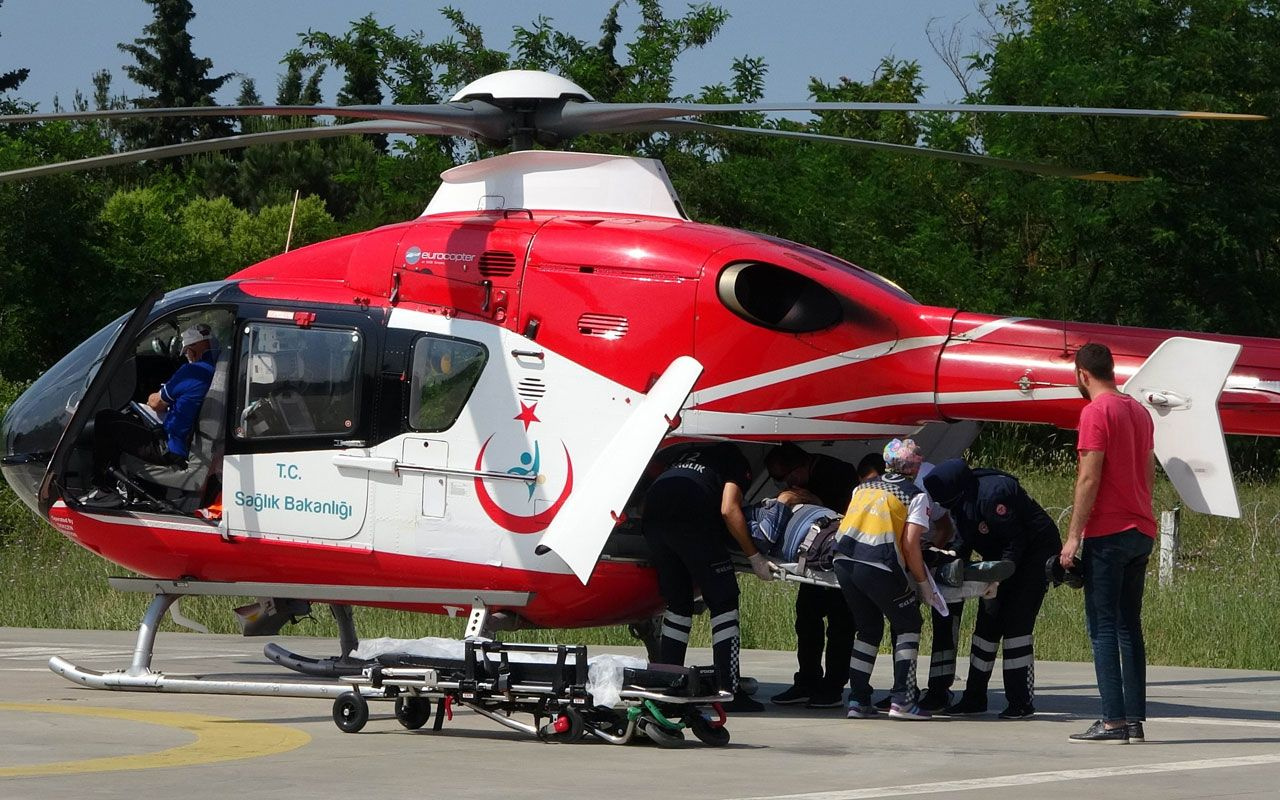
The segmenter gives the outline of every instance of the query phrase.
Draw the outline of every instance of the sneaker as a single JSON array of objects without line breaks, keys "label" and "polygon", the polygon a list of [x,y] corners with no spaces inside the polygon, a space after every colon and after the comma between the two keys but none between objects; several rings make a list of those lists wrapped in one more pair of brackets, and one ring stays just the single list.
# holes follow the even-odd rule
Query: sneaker
[{"label": "sneaker", "polygon": [[874,703],[874,708],[880,711],[888,712],[892,704],[892,699],[891,695],[887,695]]},{"label": "sneaker", "polygon": [[919,704],[903,705],[892,703],[888,716],[893,719],[914,720],[927,720],[931,718],[931,713],[921,708]]},{"label": "sneaker", "polygon": [[809,708],[838,708],[844,704],[843,689],[821,689],[814,692],[805,705]]},{"label": "sneaker", "polygon": [[997,716],[1001,719],[1028,719],[1035,715],[1035,709],[1033,705],[1018,705],[1010,704]]},{"label": "sneaker", "polygon": [[750,696],[740,691],[734,695],[734,699],[723,705],[725,711],[737,713],[754,713],[763,712],[765,708],[764,704],[756,700]]},{"label": "sneaker", "polygon": [[78,503],[83,506],[96,509],[120,509],[125,505],[124,500],[118,493],[100,488],[95,488],[87,494],[78,498]]},{"label": "sneaker", "polygon": [[966,694],[962,696],[958,702],[946,708],[944,714],[951,716],[961,716],[974,715],[986,713],[987,709],[987,702],[985,697],[980,699]]},{"label": "sneaker", "polygon": [[941,712],[951,704],[952,693],[948,690],[942,690],[928,689],[918,702],[919,708],[932,712]]},{"label": "sneaker", "polygon": [[788,705],[804,703],[810,699],[811,693],[809,689],[798,684],[796,684],[775,695],[770,698],[771,702],[780,705]]},{"label": "sneaker", "polygon": [[1109,744],[1125,744],[1129,743],[1128,727],[1124,726],[1108,729],[1103,721],[1098,720],[1084,732],[1070,735],[1069,740],[1073,742]]},{"label": "sneaker", "polygon": [[846,718],[851,719],[867,719],[877,717],[879,712],[874,705],[860,703],[854,699],[848,702]]},{"label": "sneaker", "polygon": [[1131,721],[1127,723],[1127,729],[1128,739],[1130,743],[1141,743],[1145,742],[1145,738],[1143,725],[1141,721]]}]

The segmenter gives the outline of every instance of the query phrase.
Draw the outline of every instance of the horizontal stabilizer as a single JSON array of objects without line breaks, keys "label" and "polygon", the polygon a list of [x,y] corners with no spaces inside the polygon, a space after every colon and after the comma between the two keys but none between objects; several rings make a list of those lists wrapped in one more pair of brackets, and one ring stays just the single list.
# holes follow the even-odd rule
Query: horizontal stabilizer
[{"label": "horizontal stabilizer", "polygon": [[1163,342],[1124,385],[1122,391],[1140,401],[1151,413],[1155,423],[1155,451],[1157,458],[1187,507],[1198,512],[1236,518],[1241,514],[1226,449],[1218,407],[1218,398],[1242,348],[1239,344],[1174,337]]}]

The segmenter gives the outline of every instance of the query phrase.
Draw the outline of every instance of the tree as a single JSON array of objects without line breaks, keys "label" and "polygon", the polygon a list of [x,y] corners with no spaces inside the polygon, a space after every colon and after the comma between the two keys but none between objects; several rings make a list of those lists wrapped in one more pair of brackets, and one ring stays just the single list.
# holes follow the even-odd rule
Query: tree
[{"label": "tree", "polygon": [[[149,108],[217,105],[212,96],[234,76],[230,73],[211,77],[212,60],[195,56],[187,26],[195,15],[190,0],[144,0],[154,8],[154,20],[144,28],[144,35],[131,43],[118,45],[120,50],[133,56],[136,64],[124,66],[125,74],[140,86],[151,91],[152,95],[136,98],[133,102],[136,108]],[[154,147],[230,135],[233,126],[226,118],[208,117],[193,118],[171,117],[166,118],[130,121],[125,127],[127,144],[133,148]]]},{"label": "tree", "polygon": [[[1005,241],[1000,258],[1030,296],[1045,298],[1065,316],[1119,323],[1275,335],[1273,300],[1280,288],[1280,146],[1271,124],[1174,120],[1046,119],[1012,116],[982,120],[980,131],[987,150],[1000,155],[1102,168],[1147,178],[1136,184],[1086,184],[993,176],[987,190]],[[1280,109],[1280,3],[1275,0],[1181,0],[1159,3],[1119,0],[1102,4],[1071,0],[1032,0],[1004,5],[992,50],[981,59],[988,76],[980,93],[986,102],[1201,109],[1276,114]]]},{"label": "tree", "polygon": [[[30,73],[29,68],[21,68],[0,73],[0,94],[11,92],[15,90],[26,80]],[[0,0],[0,5],[3,5],[3,0]]]}]

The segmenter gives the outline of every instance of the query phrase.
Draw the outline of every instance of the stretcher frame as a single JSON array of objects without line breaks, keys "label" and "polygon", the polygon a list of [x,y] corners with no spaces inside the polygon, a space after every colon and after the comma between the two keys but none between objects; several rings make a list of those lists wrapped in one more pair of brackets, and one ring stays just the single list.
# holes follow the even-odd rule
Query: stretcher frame
[{"label": "stretcher frame", "polygon": [[[332,719],[343,733],[358,733],[369,722],[369,700],[394,701],[396,720],[409,731],[424,727],[434,714],[433,731],[439,732],[459,705],[501,725],[547,742],[571,743],[593,738],[620,746],[643,736],[662,747],[682,746],[686,729],[707,745],[724,746],[730,741],[723,704],[733,699],[732,693],[706,690],[706,683],[715,681],[715,668],[657,665],[644,669],[626,668],[618,702],[611,707],[597,706],[589,690],[587,648],[583,645],[523,644],[471,639],[465,641],[463,659],[387,654],[357,674],[340,679],[352,688],[335,699]],[[554,655],[555,662],[534,663],[510,658],[519,654]],[[514,713],[532,715],[532,724],[513,718]]]}]

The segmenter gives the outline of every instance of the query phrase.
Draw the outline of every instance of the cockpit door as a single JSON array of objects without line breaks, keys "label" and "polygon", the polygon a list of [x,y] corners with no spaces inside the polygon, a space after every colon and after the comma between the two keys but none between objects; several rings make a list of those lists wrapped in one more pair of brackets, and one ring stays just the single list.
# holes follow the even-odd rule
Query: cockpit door
[{"label": "cockpit door", "polygon": [[62,478],[73,444],[96,411],[103,395],[110,386],[112,376],[121,369],[132,352],[132,345],[145,326],[152,309],[165,292],[157,288],[149,294],[135,310],[117,334],[116,338],[108,350],[97,372],[89,383],[70,418],[54,450],[39,491],[39,503],[41,514],[47,516],[50,508],[61,495]]}]

